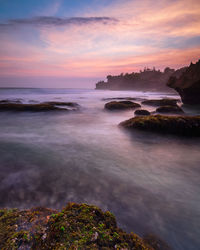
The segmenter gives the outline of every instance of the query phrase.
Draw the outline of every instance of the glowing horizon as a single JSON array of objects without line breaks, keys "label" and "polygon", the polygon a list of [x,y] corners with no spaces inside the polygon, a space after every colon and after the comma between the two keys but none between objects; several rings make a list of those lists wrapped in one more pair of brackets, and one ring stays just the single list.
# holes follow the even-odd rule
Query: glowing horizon
[{"label": "glowing horizon", "polygon": [[100,2],[93,0],[79,1],[81,0],[69,1],[60,0],[56,1],[39,1],[9,0],[0,2],[0,30],[1,34],[0,47],[0,87],[3,87],[20,84],[20,79],[26,79],[22,85],[29,87],[39,86],[47,88],[48,82],[43,85],[42,80],[52,78],[52,83],[48,86],[53,86],[53,80],[57,81],[59,87],[92,87],[97,79],[104,79],[109,74],[113,75],[128,72],[138,71],[146,67],[162,69],[168,66],[175,69],[189,65],[191,61],[196,62],[200,56],[200,2],[196,0],[187,1],[183,0],[164,0],[157,2],[150,0],[126,0],[122,1],[104,0]]}]

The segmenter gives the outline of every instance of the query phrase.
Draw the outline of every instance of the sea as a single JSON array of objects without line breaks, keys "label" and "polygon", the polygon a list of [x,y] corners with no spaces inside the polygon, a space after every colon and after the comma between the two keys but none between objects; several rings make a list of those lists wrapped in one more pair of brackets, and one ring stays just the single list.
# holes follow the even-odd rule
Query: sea
[{"label": "sea", "polygon": [[[0,90],[0,100],[8,99],[25,103],[36,103],[50,101],[58,101],[77,102],[80,106],[80,110],[67,112],[0,112],[0,207],[27,209],[36,206],[43,206],[57,209],[61,209],[69,202],[86,203],[99,206],[103,211],[110,210],[116,217],[118,226],[127,231],[137,233],[142,237],[147,234],[154,234],[166,242],[175,250],[200,250],[200,138],[189,138],[138,131],[128,132],[118,126],[119,123],[134,116],[134,111],[112,112],[104,110],[105,98],[132,97],[139,103],[144,99],[180,98],[175,94],[127,91],[110,91],[86,89],[40,89],[6,88]],[[200,110],[184,107],[184,111],[189,115],[200,114]],[[156,107],[143,106],[150,111],[154,111]]]}]

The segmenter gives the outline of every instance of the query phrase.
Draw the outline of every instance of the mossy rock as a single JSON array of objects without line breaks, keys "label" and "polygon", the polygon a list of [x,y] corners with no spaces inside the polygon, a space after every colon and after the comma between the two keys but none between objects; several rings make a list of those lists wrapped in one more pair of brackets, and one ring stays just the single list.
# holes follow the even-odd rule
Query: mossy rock
[{"label": "mossy rock", "polygon": [[200,116],[171,116],[155,115],[151,115],[149,116],[145,116],[135,117],[120,123],[120,127],[121,126],[128,129],[137,129],[156,132],[161,133],[169,134],[173,134],[185,136],[200,136]]},{"label": "mossy rock", "polygon": [[147,116],[151,114],[148,110],[140,109],[137,110],[133,113],[136,115]]},{"label": "mossy rock", "polygon": [[182,113],[183,114],[184,112],[178,105],[174,106],[167,105],[169,106],[162,106],[156,109],[156,112],[159,113],[167,113],[180,114]]},{"label": "mossy rock", "polygon": [[155,99],[147,100],[143,101],[142,104],[152,106],[177,106],[178,99],[177,101],[177,99],[173,99],[165,98],[163,99],[158,99],[160,100]]},{"label": "mossy rock", "polygon": [[116,110],[122,110],[133,109],[141,107],[141,105],[137,103],[130,101],[112,101],[105,104],[105,109],[113,111]]},{"label": "mossy rock", "polygon": [[76,103],[74,102],[58,102],[53,101],[49,102],[46,102],[42,104],[47,104],[55,106],[64,106],[72,107],[76,107],[80,106]]},{"label": "mossy rock", "polygon": [[[79,104],[67,102],[45,102],[47,103],[31,104],[13,103],[0,103],[0,111],[29,111],[36,112],[53,111],[69,111],[68,107],[76,107],[77,110]],[[65,107],[59,107],[57,106],[67,106]]]},{"label": "mossy rock", "polygon": [[117,227],[116,219],[112,213],[103,211],[97,207],[84,204],[70,203],[60,212],[44,208],[37,208],[23,211],[6,209],[0,210],[0,250],[17,249],[43,249],[47,250],[52,249],[56,250],[65,249],[124,249],[147,250],[157,249],[150,246],[151,242],[145,243],[143,239],[133,233],[129,234]]}]

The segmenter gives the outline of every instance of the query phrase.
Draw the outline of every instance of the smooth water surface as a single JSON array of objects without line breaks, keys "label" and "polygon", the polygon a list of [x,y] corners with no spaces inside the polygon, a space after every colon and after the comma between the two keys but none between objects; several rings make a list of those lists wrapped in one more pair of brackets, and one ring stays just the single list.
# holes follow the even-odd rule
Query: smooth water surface
[{"label": "smooth water surface", "polygon": [[[125,91],[105,91],[62,89],[0,89],[0,99],[20,99],[25,103],[48,101],[75,101],[81,105],[80,111],[74,112],[43,112],[35,113],[23,112],[19,113],[13,112],[0,112],[0,207],[8,207],[29,208],[35,206],[45,206],[59,209],[68,202],[83,202],[97,205],[104,210],[110,210],[116,215],[119,226],[128,231],[133,231],[141,236],[147,233],[154,233],[171,245],[173,249],[196,250],[200,248],[200,156],[199,152],[200,146],[200,139],[194,138],[181,138],[174,136],[158,135],[153,133],[137,131],[130,133],[118,127],[120,122],[134,116],[134,111],[116,112],[108,112],[103,109],[105,102],[101,98],[125,96],[137,97],[139,102],[144,99],[165,97],[166,94],[156,93],[148,93]],[[167,97],[178,98],[174,94]],[[155,108],[145,107],[152,111]],[[197,112],[190,109],[191,114]]]}]

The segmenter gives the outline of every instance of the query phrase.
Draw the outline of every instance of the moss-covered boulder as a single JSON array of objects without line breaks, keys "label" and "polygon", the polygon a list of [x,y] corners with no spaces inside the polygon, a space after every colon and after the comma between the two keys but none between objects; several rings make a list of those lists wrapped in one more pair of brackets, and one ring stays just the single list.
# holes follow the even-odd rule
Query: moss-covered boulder
[{"label": "moss-covered boulder", "polygon": [[145,116],[135,117],[120,123],[120,127],[121,126],[128,129],[137,129],[156,132],[161,133],[166,133],[187,136],[200,136],[200,116],[171,116],[155,115],[151,115],[149,116]]},{"label": "moss-covered boulder", "polygon": [[165,98],[163,99],[152,99],[143,101],[142,104],[152,106],[176,106],[178,101],[177,99],[173,99]]},{"label": "moss-covered boulder", "polygon": [[116,110],[122,110],[133,109],[141,107],[141,105],[137,103],[130,101],[112,101],[105,104],[105,109],[113,111]]},{"label": "moss-covered boulder", "polygon": [[167,105],[169,106],[162,106],[156,109],[156,112],[159,113],[166,113],[179,114],[183,114],[184,112],[178,105],[174,106],[173,106]]},{"label": "moss-covered boulder", "polygon": [[[18,103],[0,103],[0,111],[30,111],[34,112],[49,111],[66,111],[71,110],[71,107],[78,108],[78,104],[74,103],[66,102],[47,102],[45,103],[28,104]],[[63,107],[58,107],[61,106]]]},{"label": "moss-covered boulder", "polygon": [[136,110],[134,113],[135,115],[139,115],[146,116],[151,114],[148,110],[140,109]]},{"label": "moss-covered boulder", "polygon": [[15,209],[11,210],[4,209],[0,211],[0,250],[15,249],[52,249],[56,250],[65,249],[124,249],[147,250],[157,249],[150,246],[151,242],[150,241],[146,242],[134,233],[127,234],[118,227],[114,215],[109,212],[104,212],[96,206],[91,206],[84,204],[69,203],[61,212],[54,211],[49,209],[41,208],[37,208],[29,210],[21,211]]}]

